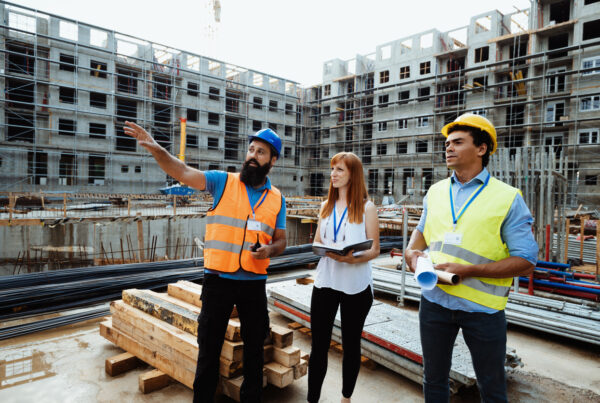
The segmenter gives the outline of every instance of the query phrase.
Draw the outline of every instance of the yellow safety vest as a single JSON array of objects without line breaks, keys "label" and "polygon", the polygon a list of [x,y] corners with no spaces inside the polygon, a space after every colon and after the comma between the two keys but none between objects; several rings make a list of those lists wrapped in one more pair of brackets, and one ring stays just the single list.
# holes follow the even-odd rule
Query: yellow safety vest
[{"label": "yellow safety vest", "polygon": [[261,245],[270,244],[276,227],[276,220],[282,205],[282,196],[279,190],[273,185],[268,191],[262,204],[255,211],[255,220],[260,223],[260,231],[248,229],[248,220],[252,218],[252,210],[245,185],[239,178],[239,173],[228,173],[225,189],[217,206],[207,212],[204,255],[204,266],[209,269],[224,272],[235,272],[240,268],[258,274],[266,274],[271,259],[254,259],[251,254],[251,246],[257,242],[257,235]]},{"label": "yellow safety vest", "polygon": [[[490,178],[489,183],[473,201],[458,221],[455,232],[462,235],[462,242],[458,245],[444,243],[445,234],[453,231],[453,219],[450,204],[449,191],[452,179],[448,178],[433,185],[429,190],[427,196],[427,213],[423,236],[429,248],[429,254],[434,264],[450,262],[464,264],[479,264],[495,262],[509,257],[509,251],[501,236],[501,226],[516,196],[521,191],[494,178]],[[508,299],[512,278],[467,277],[458,285],[436,285],[446,293],[498,310],[504,310]]]}]

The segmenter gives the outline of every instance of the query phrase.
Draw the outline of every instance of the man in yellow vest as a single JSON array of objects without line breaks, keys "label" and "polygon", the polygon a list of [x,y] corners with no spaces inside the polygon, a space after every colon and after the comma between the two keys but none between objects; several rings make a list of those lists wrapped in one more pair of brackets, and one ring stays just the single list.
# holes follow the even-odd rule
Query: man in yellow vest
[{"label": "man in yellow vest", "polygon": [[241,389],[241,402],[260,402],[262,393],[263,365],[263,345],[269,331],[269,323],[265,285],[270,258],[281,254],[286,246],[285,221],[285,199],[279,190],[271,184],[268,173],[279,157],[281,150],[281,139],[272,129],[264,129],[249,137],[249,147],[240,173],[228,173],[220,171],[199,171],[186,165],[163,148],[142,128],[134,123],[126,122],[125,133],[137,139],[139,144],[147,149],[165,172],[180,182],[197,189],[209,191],[214,196],[213,208],[207,213],[204,258],[205,271],[202,295],[202,308],[198,321],[198,347],[199,351],[194,388],[194,402],[213,402],[219,374],[220,355],[225,333],[233,307],[237,308],[241,324],[241,334],[244,345],[243,354],[243,371],[244,379]]},{"label": "man in yellow vest", "polygon": [[506,350],[506,321],[504,311],[513,277],[531,274],[537,259],[538,247],[531,232],[532,216],[523,199],[520,191],[492,177],[486,168],[490,155],[496,151],[497,141],[495,128],[485,117],[465,113],[441,130],[446,139],[446,163],[453,171],[452,176],[435,184],[428,190],[420,223],[413,232],[405,256],[409,267],[414,271],[418,258],[427,253],[437,269],[458,274],[462,280],[459,285],[438,285],[431,290],[422,290],[419,317],[424,370],[423,390],[426,402],[447,402],[449,398],[449,374],[454,343],[460,328],[470,352],[482,400],[486,402],[507,402],[506,381],[504,365]]}]

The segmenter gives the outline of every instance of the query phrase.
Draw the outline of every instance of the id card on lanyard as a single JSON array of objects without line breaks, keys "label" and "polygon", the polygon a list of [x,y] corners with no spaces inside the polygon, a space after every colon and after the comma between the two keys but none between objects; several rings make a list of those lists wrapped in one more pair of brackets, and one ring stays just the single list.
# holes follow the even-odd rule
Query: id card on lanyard
[{"label": "id card on lanyard", "polygon": [[491,176],[490,173],[484,182],[477,190],[467,201],[464,205],[459,212],[458,217],[455,212],[453,196],[452,187],[452,183],[450,183],[449,189],[450,205],[452,216],[453,224],[453,228],[452,232],[445,233],[444,238],[444,244],[456,245],[460,245],[462,243],[463,233],[456,233],[456,228],[458,221],[470,205],[479,195],[488,184]]},{"label": "id card on lanyard", "polygon": [[263,192],[262,196],[254,207],[252,205],[250,196],[250,192],[247,185],[246,186],[247,194],[249,203],[252,211],[252,218],[249,218],[247,222],[247,229],[254,231],[261,231],[261,222],[255,219],[255,212],[262,204],[266,198],[269,190],[267,189]]}]

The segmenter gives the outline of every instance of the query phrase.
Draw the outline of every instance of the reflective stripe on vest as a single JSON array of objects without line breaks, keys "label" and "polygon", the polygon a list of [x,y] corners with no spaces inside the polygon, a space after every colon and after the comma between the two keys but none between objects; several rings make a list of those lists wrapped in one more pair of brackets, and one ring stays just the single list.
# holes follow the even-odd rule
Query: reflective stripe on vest
[{"label": "reflective stripe on vest", "polygon": [[[212,216],[206,216],[206,224],[220,224],[239,228],[244,229],[246,225],[246,220],[225,216],[216,215]],[[273,236],[275,229],[267,224],[261,222],[261,231]]]},{"label": "reflective stripe on vest", "polygon": [[[450,178],[431,186],[427,196],[428,209],[424,232],[424,238],[429,247],[431,258],[435,264],[450,262],[465,264],[483,264],[498,261],[509,257],[508,249],[501,239],[501,226],[519,190],[491,177],[489,184],[469,207],[457,223],[456,232],[462,234],[462,241],[460,245],[444,244],[444,235],[453,230],[448,188],[450,184]],[[457,286],[437,285],[447,293],[498,310],[504,309],[510,289],[512,278],[467,277]]]},{"label": "reflective stripe on vest", "polygon": [[234,272],[241,268],[245,270],[259,274],[265,274],[270,261],[269,259],[254,259],[251,254],[251,247],[257,242],[257,235],[261,245],[270,244],[275,230],[277,216],[281,208],[282,198],[280,191],[272,185],[261,206],[256,209],[254,219],[260,223],[260,231],[248,230],[248,219],[252,217],[252,210],[244,183],[239,180],[239,174],[228,173],[226,185],[218,205],[207,213],[204,255],[205,268],[223,272]]}]

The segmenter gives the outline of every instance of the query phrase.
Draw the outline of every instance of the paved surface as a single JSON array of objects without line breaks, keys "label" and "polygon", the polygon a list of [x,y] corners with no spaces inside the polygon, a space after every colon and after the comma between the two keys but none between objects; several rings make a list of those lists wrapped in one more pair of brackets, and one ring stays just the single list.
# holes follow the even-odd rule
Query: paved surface
[{"label": "paved surface", "polygon": [[[166,388],[148,395],[142,395],[138,390],[138,375],[148,370],[140,368],[113,378],[108,377],[104,371],[104,360],[122,351],[98,335],[98,323],[102,320],[95,320],[54,330],[0,342],[0,403],[23,402],[45,403],[50,402],[190,402],[192,395],[191,391],[180,384],[173,384]],[[509,345],[513,346],[526,366],[509,376],[509,397],[511,401],[528,402],[600,402],[600,349],[589,345],[514,327],[509,327]],[[353,402],[421,402],[422,398],[420,386],[382,367],[372,370],[362,367],[353,398]],[[329,367],[322,395],[322,402],[339,402],[341,395],[341,354],[333,350],[329,354]],[[307,376],[281,391],[270,384],[265,391],[265,403],[306,402]],[[452,398],[452,402],[479,402],[477,388],[468,388]],[[310,337],[295,331],[295,344],[305,351],[310,351]],[[278,314],[271,314],[272,323],[285,325],[290,321]],[[23,373],[18,382],[7,382],[6,373]],[[231,403],[230,399],[221,397],[219,403]],[[412,304],[405,309],[416,310],[416,305]]]}]

